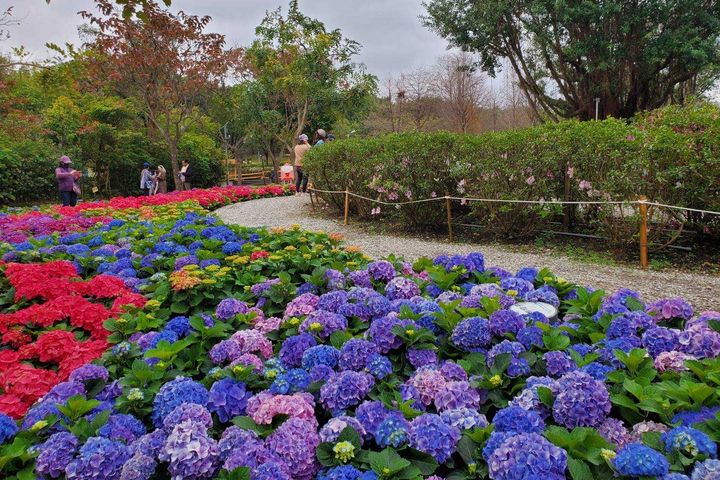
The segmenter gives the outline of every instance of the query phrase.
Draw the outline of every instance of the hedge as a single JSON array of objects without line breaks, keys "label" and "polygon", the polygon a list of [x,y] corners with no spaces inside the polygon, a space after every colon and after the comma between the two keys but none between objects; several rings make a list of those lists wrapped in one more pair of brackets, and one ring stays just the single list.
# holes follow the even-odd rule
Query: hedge
[{"label": "hedge", "polygon": [[[339,140],[311,150],[306,157],[306,167],[316,189],[349,190],[368,197],[389,202],[445,196],[524,200],[559,199],[578,201],[601,200],[636,200],[643,195],[656,202],[701,209],[720,210],[720,108],[705,103],[686,107],[671,106],[639,116],[631,122],[613,119],[596,122],[569,121],[504,132],[490,132],[475,136],[447,133],[411,133],[391,134],[373,138]],[[474,203],[464,206],[455,201],[456,214],[469,214],[490,233],[505,237],[531,237],[563,217],[563,209],[555,205]],[[620,243],[629,240],[637,225],[632,208],[584,207],[564,212],[578,224],[592,227]],[[442,225],[446,216],[442,202],[416,204],[399,208],[381,206],[353,198],[351,202],[352,211],[360,216],[393,215],[412,228],[429,224]],[[679,219],[705,225],[713,219],[694,216]],[[341,209],[342,197],[325,195],[326,199]]]}]

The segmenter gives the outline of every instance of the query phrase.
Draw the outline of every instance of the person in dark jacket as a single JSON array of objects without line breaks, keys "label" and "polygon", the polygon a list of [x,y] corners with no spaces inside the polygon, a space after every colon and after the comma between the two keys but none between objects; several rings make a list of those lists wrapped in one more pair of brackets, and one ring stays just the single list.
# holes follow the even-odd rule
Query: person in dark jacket
[{"label": "person in dark jacket", "polygon": [[66,156],[62,156],[59,161],[59,166],[56,168],[55,173],[62,201],[62,206],[75,206],[77,202],[77,197],[80,190],[76,182],[81,177],[82,173],[71,168],[72,160]]}]

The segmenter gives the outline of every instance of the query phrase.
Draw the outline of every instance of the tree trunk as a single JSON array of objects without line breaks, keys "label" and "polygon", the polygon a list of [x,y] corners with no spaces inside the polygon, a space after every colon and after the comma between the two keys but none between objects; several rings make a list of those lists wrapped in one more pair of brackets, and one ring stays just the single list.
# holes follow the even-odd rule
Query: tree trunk
[{"label": "tree trunk", "polygon": [[173,175],[173,179],[175,184],[176,190],[184,191],[184,186],[179,177],[180,172],[180,168],[178,158],[179,154],[178,153],[177,142],[169,141],[168,143],[171,165]]}]

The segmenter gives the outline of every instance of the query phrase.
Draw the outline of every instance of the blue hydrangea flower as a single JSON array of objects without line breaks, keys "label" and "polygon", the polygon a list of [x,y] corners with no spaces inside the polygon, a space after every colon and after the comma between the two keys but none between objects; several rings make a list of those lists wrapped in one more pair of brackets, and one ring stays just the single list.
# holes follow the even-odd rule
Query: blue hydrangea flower
[{"label": "blue hydrangea flower", "polygon": [[88,479],[109,480],[117,479],[120,475],[123,465],[130,457],[129,450],[123,443],[111,440],[101,437],[92,437],[79,449],[79,456],[69,463],[65,470],[67,480],[84,480]]},{"label": "blue hydrangea flower", "polygon": [[374,436],[380,423],[390,414],[390,412],[381,401],[365,401],[356,408],[356,417],[368,434]]},{"label": "blue hydrangea flower", "polygon": [[717,458],[717,444],[704,433],[694,428],[681,426],[663,433],[661,438],[665,446],[667,452],[679,451],[691,457],[694,457],[700,454],[712,458]]},{"label": "blue hydrangea flower", "polygon": [[125,463],[122,469],[119,480],[149,480],[153,475],[157,467],[157,463],[152,457],[142,454],[136,454]]},{"label": "blue hydrangea flower", "polygon": [[340,356],[340,351],[333,347],[328,345],[319,345],[308,348],[302,355],[302,368],[309,370],[318,365],[325,365],[334,368],[336,367]]},{"label": "blue hydrangea flower", "polygon": [[576,370],[565,375],[558,380],[558,391],[553,406],[553,417],[557,423],[569,428],[580,427],[597,427],[604,421],[610,411],[611,407],[608,390],[603,382],[594,379],[587,374]]},{"label": "blue hydrangea flower", "polygon": [[483,428],[487,426],[488,422],[485,415],[479,413],[477,410],[469,408],[458,408],[454,409],[446,410],[440,413],[442,420],[447,424],[463,430],[470,430],[476,428]]},{"label": "blue hydrangea flower", "polygon": [[543,360],[545,361],[546,365],[547,374],[552,377],[556,377],[564,374],[577,368],[576,364],[569,355],[564,352],[558,351],[552,351],[544,353]]},{"label": "blue hydrangea flower", "polygon": [[[534,478],[546,480],[564,480],[567,466],[567,453],[562,449],[554,445],[542,436],[534,433],[529,433],[511,436],[499,445],[488,458],[489,476],[495,480],[514,480],[524,478]],[[528,476],[528,472],[532,472],[532,476]]]},{"label": "blue hydrangea flower", "polygon": [[244,383],[230,378],[224,378],[212,384],[208,397],[207,405],[209,410],[217,415],[220,421],[224,423],[229,421],[236,416],[244,415],[248,399],[252,396],[252,392],[248,391]]},{"label": "blue hydrangea flower", "polygon": [[462,320],[455,328],[452,333],[451,339],[454,345],[460,349],[469,352],[476,352],[484,349],[490,345],[492,339],[492,335],[488,321],[480,317],[473,317]]},{"label": "blue hydrangea flower", "polygon": [[483,458],[487,461],[497,448],[506,440],[512,437],[518,433],[514,432],[501,432],[493,431],[483,447],[482,454]]},{"label": "blue hydrangea flower", "polygon": [[283,364],[289,367],[298,367],[301,365],[304,352],[317,344],[316,340],[311,334],[305,333],[301,333],[301,334],[289,337],[283,342],[279,353],[279,357]]},{"label": "blue hydrangea flower", "polygon": [[105,425],[102,426],[98,432],[100,436],[108,438],[111,440],[119,440],[123,441],[127,444],[131,443],[146,433],[145,427],[141,421],[132,415],[128,414],[112,414],[108,419]]},{"label": "blue hydrangea flower", "polygon": [[66,468],[74,458],[79,446],[79,440],[72,434],[68,432],[59,432],[53,434],[43,443],[38,446],[39,455],[36,460],[35,469],[35,473],[39,476],[43,476],[53,478],[60,478],[65,472]]},{"label": "blue hydrangea flower", "polygon": [[378,354],[374,354],[368,358],[366,367],[367,371],[377,379],[382,380],[393,372],[392,364],[388,358],[382,355]]},{"label": "blue hydrangea flower", "polygon": [[709,459],[699,463],[696,463],[693,471],[691,476],[691,480],[715,480],[720,477],[720,460],[713,459]]},{"label": "blue hydrangea flower", "polygon": [[531,326],[522,328],[517,334],[516,339],[529,351],[533,346],[540,347],[544,346],[542,335],[543,337],[543,330],[536,326]]},{"label": "blue hydrangea flower", "polygon": [[339,361],[339,366],[341,370],[350,370],[359,371],[364,369],[369,358],[374,354],[378,353],[377,347],[372,343],[366,340],[353,338],[349,340],[342,346]]},{"label": "blue hydrangea flower", "polygon": [[409,436],[409,443],[411,447],[433,456],[440,463],[444,463],[455,451],[458,442],[461,436],[460,430],[443,422],[441,416],[434,414],[423,414],[412,421],[410,425]]},{"label": "blue hydrangea flower", "polygon": [[404,444],[408,441],[408,430],[410,426],[409,424],[402,415],[398,413],[399,414],[391,414],[386,417],[384,421],[379,424],[375,433],[375,439],[378,445],[383,448],[389,446],[397,448]]},{"label": "blue hydrangea flower", "polygon": [[165,384],[161,387],[153,402],[153,406],[152,419],[154,424],[159,427],[163,423],[163,419],[169,414],[178,406],[184,403],[195,403],[202,406],[206,406],[208,402],[208,392],[203,385],[183,376],[179,376]]},{"label": "blue hydrangea flower", "polygon": [[19,429],[15,421],[7,415],[0,413],[0,444],[6,443],[10,440],[15,436]]},{"label": "blue hydrangea flower", "polygon": [[498,411],[493,419],[493,423],[495,431],[502,432],[527,433],[542,433],[545,427],[543,419],[535,412],[530,410],[526,410],[517,406],[510,406]]},{"label": "blue hydrangea flower", "polygon": [[641,444],[631,443],[622,448],[617,454],[613,462],[614,466],[621,475],[632,477],[659,477],[667,474],[669,470],[669,462],[662,454],[651,448]]},{"label": "blue hydrangea flower", "polygon": [[172,319],[166,323],[164,329],[173,331],[177,336],[179,338],[185,337],[190,333],[191,329],[190,323],[188,318],[184,316],[179,316]]}]

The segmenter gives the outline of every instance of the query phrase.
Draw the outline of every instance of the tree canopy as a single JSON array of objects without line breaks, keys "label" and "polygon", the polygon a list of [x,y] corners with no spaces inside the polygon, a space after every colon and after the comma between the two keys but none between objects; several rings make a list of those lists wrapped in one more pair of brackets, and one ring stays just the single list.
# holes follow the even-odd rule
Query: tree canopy
[{"label": "tree canopy", "polygon": [[720,0],[685,0],[681,2],[661,0],[552,0],[431,0],[425,3],[427,13],[424,23],[459,48],[479,53],[479,67],[494,76],[506,61],[515,72],[520,85],[538,116],[555,120],[569,117],[594,118],[596,97],[600,99],[599,112],[601,116],[630,117],[639,111],[656,108],[688,93],[700,93],[718,77],[716,67],[720,61]]}]

